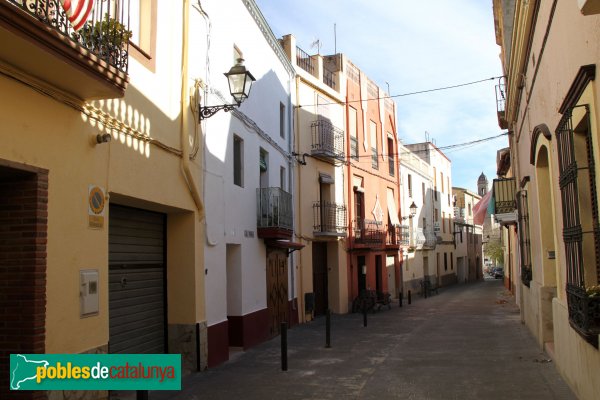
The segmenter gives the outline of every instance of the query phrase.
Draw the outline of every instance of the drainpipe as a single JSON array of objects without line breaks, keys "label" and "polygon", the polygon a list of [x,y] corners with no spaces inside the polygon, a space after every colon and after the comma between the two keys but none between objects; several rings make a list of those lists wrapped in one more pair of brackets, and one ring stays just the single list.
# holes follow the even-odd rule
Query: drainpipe
[{"label": "drainpipe", "polygon": [[[291,156],[293,148],[292,146],[294,138],[293,131],[293,107],[291,95],[292,84],[292,80],[288,79],[288,105],[287,109],[288,121],[287,126],[288,124],[288,187],[294,203],[294,192],[293,170],[292,172],[293,162]],[[295,256],[293,252],[291,258],[290,256],[291,272],[292,303],[296,292],[295,287],[295,275],[294,262]],[[295,228],[294,219],[292,219],[292,229],[295,233]],[[295,78],[294,74],[291,78]],[[296,304],[298,304],[297,300]]]},{"label": "drainpipe", "polygon": [[198,211],[198,216],[199,220],[204,219],[205,212],[203,203],[200,195],[193,175],[190,168],[190,151],[189,134],[188,130],[190,113],[189,104],[188,71],[188,49],[189,45],[188,41],[189,23],[189,0],[183,0],[183,18],[182,49],[181,72],[182,76],[181,83],[181,115],[180,134],[182,153],[181,167],[185,180],[194,202]]},{"label": "drainpipe", "polygon": [[[300,250],[299,258],[300,258],[298,265],[299,269],[298,273],[299,277],[298,281],[299,285],[299,304],[301,319],[300,323],[305,323],[306,319],[303,284],[303,251]],[[298,217],[300,232],[303,233],[302,228],[302,209],[301,198],[302,200],[301,191],[302,184],[301,175],[301,168],[297,166],[298,170]],[[296,148],[299,149],[299,117],[300,107],[295,107],[296,113],[295,123],[297,135],[293,136],[296,142]],[[300,104],[299,93],[299,84],[300,76],[295,76],[296,88],[296,104]]]}]

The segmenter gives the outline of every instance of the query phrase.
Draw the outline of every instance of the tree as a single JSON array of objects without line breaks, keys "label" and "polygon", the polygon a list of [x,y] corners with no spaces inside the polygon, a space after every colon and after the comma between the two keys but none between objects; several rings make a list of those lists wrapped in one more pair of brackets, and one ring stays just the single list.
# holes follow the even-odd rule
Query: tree
[{"label": "tree", "polygon": [[486,245],[485,249],[485,253],[490,259],[494,260],[499,264],[504,264],[504,250],[501,241],[498,239],[491,239]]}]

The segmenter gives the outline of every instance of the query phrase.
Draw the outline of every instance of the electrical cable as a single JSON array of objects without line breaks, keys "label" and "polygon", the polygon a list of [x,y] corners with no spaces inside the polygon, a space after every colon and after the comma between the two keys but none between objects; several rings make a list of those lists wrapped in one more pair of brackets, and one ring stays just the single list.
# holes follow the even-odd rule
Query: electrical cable
[{"label": "electrical cable", "polygon": [[298,105],[297,108],[307,107],[327,105],[344,105],[352,103],[385,99],[403,97],[426,93],[432,92],[452,89],[476,84],[494,80],[501,78],[503,76],[495,76],[493,77],[464,83],[429,89],[422,90],[411,92],[374,98],[361,99],[357,100],[353,100],[345,102],[332,102],[326,103],[312,104]]}]

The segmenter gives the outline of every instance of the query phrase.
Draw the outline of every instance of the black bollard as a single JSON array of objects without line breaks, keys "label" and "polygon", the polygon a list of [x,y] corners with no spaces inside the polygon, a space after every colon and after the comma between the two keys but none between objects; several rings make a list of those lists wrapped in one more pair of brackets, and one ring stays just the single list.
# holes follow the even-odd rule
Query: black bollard
[{"label": "black bollard", "polygon": [[403,304],[403,292],[401,291],[399,291],[399,307],[402,307],[403,306],[402,302]]},{"label": "black bollard", "polygon": [[367,327],[367,308],[365,307],[363,307],[363,326],[366,327]]},{"label": "black bollard", "polygon": [[326,348],[331,348],[331,312],[328,308],[326,314]]},{"label": "black bollard", "polygon": [[412,291],[408,290],[408,295],[407,300],[408,298],[408,303],[410,306],[411,302],[411,292]]},{"label": "black bollard", "polygon": [[287,323],[285,322],[281,322],[281,365],[282,371],[287,371],[288,367],[287,358]]}]

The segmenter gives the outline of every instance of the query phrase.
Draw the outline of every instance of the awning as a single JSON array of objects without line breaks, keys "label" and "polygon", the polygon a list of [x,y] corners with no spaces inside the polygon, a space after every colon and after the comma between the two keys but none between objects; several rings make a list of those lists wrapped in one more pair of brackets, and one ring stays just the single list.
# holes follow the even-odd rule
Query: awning
[{"label": "awning", "polygon": [[288,249],[299,250],[305,247],[305,245],[301,243],[297,242],[294,242],[286,240],[265,240],[265,244],[272,247]]},{"label": "awning", "polygon": [[394,194],[392,190],[388,189],[387,192],[387,206],[390,220],[392,225],[395,226],[400,226],[400,222],[398,217],[398,213],[396,209],[395,203]]}]

